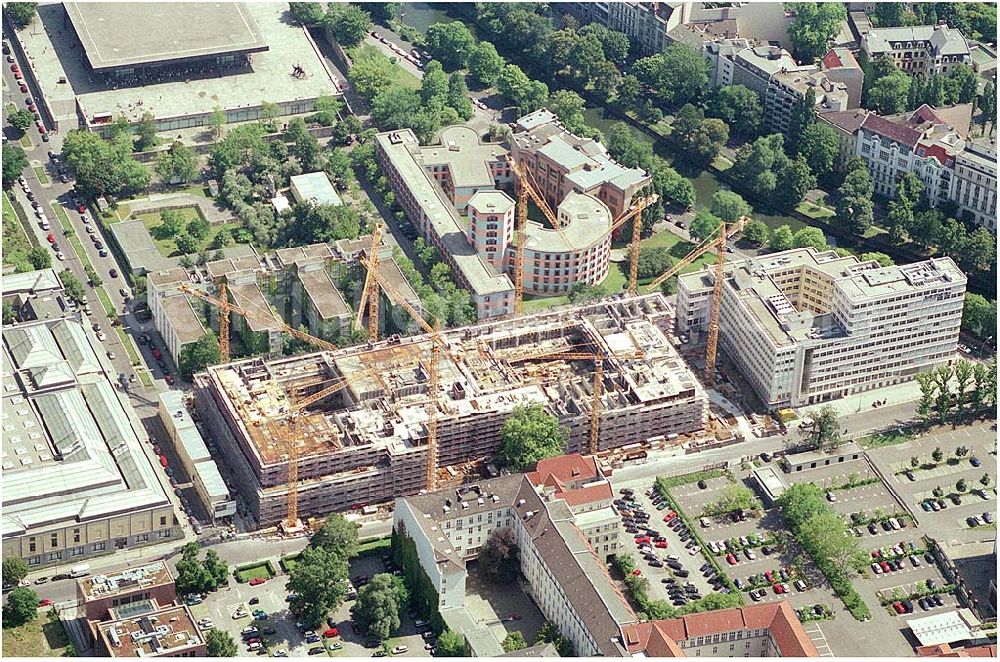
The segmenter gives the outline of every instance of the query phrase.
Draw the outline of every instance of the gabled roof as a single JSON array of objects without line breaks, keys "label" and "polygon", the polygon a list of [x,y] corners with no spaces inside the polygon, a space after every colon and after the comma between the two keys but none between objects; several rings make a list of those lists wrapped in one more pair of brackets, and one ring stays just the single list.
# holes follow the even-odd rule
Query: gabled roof
[{"label": "gabled roof", "polygon": [[906,145],[912,149],[921,138],[921,133],[905,125],[893,122],[872,112],[866,117],[862,123],[862,128],[869,130],[879,135],[886,137],[895,142]]},{"label": "gabled roof", "polygon": [[644,653],[649,657],[685,657],[683,650],[678,644],[696,637],[746,630],[768,629],[781,657],[818,657],[819,653],[805,632],[787,600],[783,600],[777,603],[752,605],[730,609],[698,613],[677,618],[628,625],[622,628],[627,651],[632,654]]},{"label": "gabled roof", "polygon": [[854,134],[863,123],[869,112],[861,108],[852,110],[821,112],[817,113],[817,118],[830,124],[835,127],[840,129],[849,134]]}]

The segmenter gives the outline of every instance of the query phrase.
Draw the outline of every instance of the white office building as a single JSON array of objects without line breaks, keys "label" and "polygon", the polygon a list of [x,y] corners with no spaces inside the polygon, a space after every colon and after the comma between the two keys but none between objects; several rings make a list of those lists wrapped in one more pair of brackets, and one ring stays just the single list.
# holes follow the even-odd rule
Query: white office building
[{"label": "white office building", "polygon": [[[877,264],[806,247],[726,264],[720,315],[720,346],[741,371],[762,401],[773,408],[809,405],[911,380],[916,373],[947,363],[956,352],[967,278],[950,258],[933,259],[904,266],[881,267]],[[714,271],[706,269],[679,277],[677,323],[679,333],[697,336],[708,328]]]}]

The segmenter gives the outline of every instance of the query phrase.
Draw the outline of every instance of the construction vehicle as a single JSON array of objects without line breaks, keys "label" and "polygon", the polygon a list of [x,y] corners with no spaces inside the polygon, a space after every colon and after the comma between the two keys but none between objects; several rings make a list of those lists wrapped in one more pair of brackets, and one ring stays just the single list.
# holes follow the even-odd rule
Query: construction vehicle
[{"label": "construction vehicle", "polygon": [[710,317],[707,342],[704,379],[707,385],[714,385],[717,354],[721,292],[727,241],[743,229],[750,220],[744,215],[728,226],[723,222],[713,236],[708,238],[672,267],[651,282],[649,286],[650,290],[658,288],[663,282],[676,275],[700,257],[715,248],[717,257],[715,268],[715,276],[710,307]]}]

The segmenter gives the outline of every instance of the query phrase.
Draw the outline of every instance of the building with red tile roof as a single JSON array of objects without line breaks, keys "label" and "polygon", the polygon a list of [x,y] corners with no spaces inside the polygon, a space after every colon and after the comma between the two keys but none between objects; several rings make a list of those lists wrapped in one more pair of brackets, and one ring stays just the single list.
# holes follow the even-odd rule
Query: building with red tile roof
[{"label": "building with red tile roof", "polygon": [[631,624],[623,627],[623,641],[628,652],[633,655],[642,654],[648,657],[766,657],[819,657],[819,652],[807,635],[789,603],[784,600],[776,603],[751,605],[737,608],[693,614],[677,618]]},{"label": "building with red tile roof", "polygon": [[918,656],[927,657],[984,657],[997,658],[997,648],[996,644],[979,646],[968,648],[962,648],[954,649],[948,643],[943,644],[919,647],[915,650]]}]

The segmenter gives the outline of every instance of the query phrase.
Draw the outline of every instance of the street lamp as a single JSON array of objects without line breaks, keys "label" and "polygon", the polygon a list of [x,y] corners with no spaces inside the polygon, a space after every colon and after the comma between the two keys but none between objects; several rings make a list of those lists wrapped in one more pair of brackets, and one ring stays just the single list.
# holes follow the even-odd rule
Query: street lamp
[{"label": "street lamp", "polygon": [[979,349],[978,354],[981,358],[982,356],[983,350],[986,344],[991,341],[993,340],[993,336],[990,336],[990,337],[985,340],[984,340]]}]

